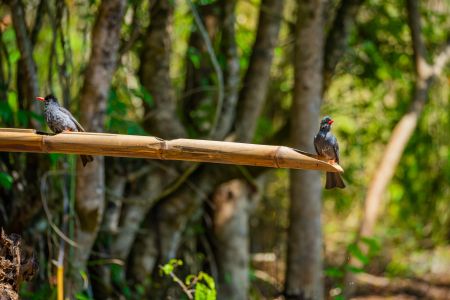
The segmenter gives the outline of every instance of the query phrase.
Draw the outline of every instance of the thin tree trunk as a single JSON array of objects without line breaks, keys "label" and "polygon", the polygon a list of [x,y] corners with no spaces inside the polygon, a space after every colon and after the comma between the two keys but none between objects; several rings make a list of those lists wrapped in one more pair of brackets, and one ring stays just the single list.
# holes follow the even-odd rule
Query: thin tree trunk
[{"label": "thin tree trunk", "polygon": [[[407,0],[408,18],[408,23],[410,28],[414,58],[416,80],[410,108],[395,126],[391,136],[379,163],[369,187],[365,200],[365,205],[363,218],[360,225],[359,238],[372,236],[379,213],[385,191],[392,178],[399,163],[404,150],[409,140],[413,134],[420,116],[427,101],[429,90],[434,78],[440,74],[443,68],[450,58],[450,41],[448,41],[442,52],[436,57],[433,65],[428,64],[426,60],[426,49],[421,34],[421,29],[419,3],[417,0]],[[352,280],[352,274],[347,274],[346,279],[348,290],[346,295],[351,295],[352,291],[351,285],[347,284]],[[351,265],[361,267],[361,263],[353,256],[350,261]],[[359,245],[364,254],[368,251],[367,246],[360,242]]]},{"label": "thin tree trunk", "polygon": [[250,63],[243,81],[243,86],[239,96],[239,100],[236,125],[236,140],[242,142],[251,142],[254,136],[258,119],[261,113],[266,97],[268,84],[270,76],[270,71],[272,64],[273,53],[277,40],[284,3],[282,0],[262,0],[261,6],[256,39],[251,52]]},{"label": "thin tree trunk", "polygon": [[174,89],[173,89],[170,76],[170,59],[172,50],[171,39],[171,34],[173,11],[174,7],[172,1],[164,0],[157,0],[150,5],[151,22],[147,30],[142,49],[139,73],[139,78],[142,84],[150,94],[153,100],[153,104],[144,103],[145,113],[144,124],[145,128],[148,132],[167,139],[179,138],[186,137],[186,132],[179,119],[176,115],[176,102]]},{"label": "thin tree trunk", "polygon": [[240,77],[239,70],[239,60],[236,42],[235,31],[235,16],[236,0],[225,0],[221,2],[222,8],[222,34],[221,49],[225,59],[224,78],[224,99],[219,117],[216,126],[213,130],[212,139],[223,139],[230,131],[235,119],[235,115],[238,98]]},{"label": "thin tree trunk", "polygon": [[330,84],[337,65],[340,59],[346,50],[347,39],[355,21],[358,11],[364,0],[342,0],[338,9],[335,19],[334,19],[326,40],[324,56],[324,91],[326,91]]},{"label": "thin tree trunk", "polygon": [[20,83],[19,87],[22,87],[24,92],[23,97],[24,104],[23,108],[28,110],[31,106],[31,110],[37,114],[40,110],[39,102],[34,101],[38,93],[38,79],[36,71],[36,66],[33,57],[33,47],[28,32],[23,4],[21,0],[10,0],[9,4],[11,8],[12,18],[15,31],[17,44],[21,54],[21,59],[20,63],[23,77],[23,79]]},{"label": "thin tree trunk", "polygon": [[[103,0],[99,6],[97,18],[92,33],[92,46],[90,59],[88,64],[80,97],[81,113],[80,119],[87,131],[103,132],[106,109],[106,104],[112,77],[116,68],[117,54],[120,43],[120,30],[127,0]],[[76,249],[72,262],[74,273],[70,283],[70,291],[72,296],[82,288],[79,270],[85,270],[87,261],[101,223],[104,207],[104,194],[105,190],[104,173],[104,157],[96,157],[93,162],[88,164],[84,169],[78,162],[77,175],[76,210],[79,221],[79,227],[76,232],[76,240],[81,249]]]},{"label": "thin tree trunk", "polygon": [[[323,265],[321,219],[321,188],[320,173],[313,171],[291,171],[290,180],[290,212],[289,219],[287,265],[285,291],[287,299],[310,299],[319,300],[324,298],[323,275],[322,271]],[[313,152],[313,138],[318,129],[318,121],[320,117],[320,111],[323,77],[324,26],[323,13],[323,0],[299,1],[298,9],[294,67],[295,80],[294,85],[294,95],[292,111],[292,121],[291,138],[294,147]]]},{"label": "thin tree trunk", "polygon": [[[203,38],[198,28],[196,28],[191,33],[189,40],[185,63],[186,67],[185,85],[181,104],[183,113],[181,117],[186,128],[193,130],[200,135],[206,135],[209,128],[205,128],[202,122],[198,122],[191,114],[204,103],[213,103],[216,89],[214,86],[214,70]],[[196,6],[208,35],[213,44],[219,28],[220,11],[219,2],[215,2],[210,4]]]}]

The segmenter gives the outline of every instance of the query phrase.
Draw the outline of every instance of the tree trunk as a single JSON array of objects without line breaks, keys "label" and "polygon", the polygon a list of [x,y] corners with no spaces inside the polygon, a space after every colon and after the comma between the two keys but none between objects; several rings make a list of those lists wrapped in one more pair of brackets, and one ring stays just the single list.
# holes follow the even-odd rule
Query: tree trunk
[{"label": "tree trunk", "polygon": [[[80,120],[87,131],[103,132],[107,100],[112,77],[116,68],[117,54],[120,43],[120,31],[126,4],[126,0],[103,0],[99,7],[96,21],[92,33],[92,46],[90,59],[86,71],[80,98],[81,112]],[[80,274],[80,270],[85,270],[86,264],[89,257],[91,248],[95,240],[99,226],[101,222],[104,208],[104,193],[105,189],[104,174],[104,157],[97,157],[84,168],[78,163],[77,173],[76,210],[79,221],[79,227],[76,232],[76,240],[81,248],[76,250],[72,261],[74,273],[69,283],[72,296],[82,288]]]},{"label": "tree trunk", "polygon": [[144,127],[149,133],[169,139],[186,137],[186,132],[180,121],[176,115],[176,102],[175,95],[170,76],[170,59],[172,50],[171,39],[171,34],[173,11],[173,5],[172,1],[164,0],[157,0],[150,5],[151,22],[147,30],[142,49],[139,73],[139,78],[142,84],[150,94],[153,100],[152,104],[144,102],[145,113],[144,122]]},{"label": "tree trunk", "polygon": [[[323,276],[322,271],[323,265],[321,219],[321,190],[320,173],[313,171],[291,171],[290,180],[290,224],[288,232],[288,244],[286,282],[285,291],[287,299],[310,299],[319,300],[324,298]],[[294,85],[294,95],[292,111],[292,121],[291,138],[294,147],[314,153],[313,138],[318,130],[318,122],[320,118],[320,111],[323,76],[324,27],[323,12],[323,0],[309,0],[307,1],[299,1],[297,21],[294,67],[295,80]]]},{"label": "tree trunk", "polygon": [[240,93],[237,113],[236,130],[236,140],[242,142],[249,142],[253,139],[257,123],[257,120],[261,113],[266,97],[274,49],[277,41],[284,1],[280,0],[264,0],[261,4],[257,35],[251,52],[250,63],[243,81],[243,87]]},{"label": "tree trunk", "polygon": [[214,233],[215,256],[218,266],[219,273],[218,284],[218,299],[242,300],[247,299],[250,284],[249,279],[249,215],[250,195],[251,191],[247,183],[237,179],[225,183],[218,187],[215,192],[213,197],[214,209],[213,213]]}]

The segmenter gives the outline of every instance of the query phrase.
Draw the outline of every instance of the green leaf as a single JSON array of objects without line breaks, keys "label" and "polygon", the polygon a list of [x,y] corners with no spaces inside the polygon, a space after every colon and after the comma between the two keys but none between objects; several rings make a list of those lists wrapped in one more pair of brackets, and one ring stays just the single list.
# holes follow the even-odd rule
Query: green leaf
[{"label": "green leaf", "polygon": [[361,262],[365,265],[366,265],[369,263],[369,259],[368,258],[361,250],[358,246],[357,244],[353,243],[354,244],[350,244],[348,248],[351,255],[355,257]]},{"label": "green leaf", "polygon": [[161,267],[161,271],[166,275],[170,275],[174,270],[177,266],[179,266],[183,265],[183,264],[182,260],[178,259],[171,259],[169,262]]},{"label": "green leaf", "polygon": [[347,270],[353,273],[360,273],[364,272],[364,269],[350,265],[348,265],[344,268]]},{"label": "green leaf", "polygon": [[145,102],[150,106],[152,107],[154,104],[153,98],[152,96],[145,87],[141,85],[138,89],[129,89],[130,92],[135,96],[141,99]]},{"label": "green leaf", "polygon": [[166,275],[170,275],[173,271],[174,270],[174,266],[172,264],[168,263],[169,264],[166,264],[161,268],[162,272]]},{"label": "green leaf", "polygon": [[208,285],[211,289],[215,289],[215,284],[214,280],[211,276],[206,273],[202,272],[200,272],[199,275],[199,280],[204,280]]},{"label": "green leaf", "polygon": [[12,123],[14,114],[9,105],[7,102],[0,102],[0,121],[5,125],[10,124]]},{"label": "green leaf", "polygon": [[189,47],[187,53],[188,56],[190,60],[196,69],[198,69],[200,66],[201,57],[197,48],[191,47]]},{"label": "green leaf", "polygon": [[216,294],[215,283],[213,278],[207,274],[203,272],[200,272],[198,278],[199,280],[195,288],[195,300],[215,300],[217,296]]},{"label": "green leaf", "polygon": [[6,189],[11,189],[13,182],[13,177],[8,174],[4,172],[0,172],[0,185]]},{"label": "green leaf", "polygon": [[209,288],[204,284],[202,283],[197,283],[195,290],[195,300],[215,300],[216,298],[216,291]]},{"label": "green leaf", "polygon": [[195,275],[191,274],[189,275],[185,278],[185,284],[189,286],[190,284],[191,286],[191,284],[196,277]]},{"label": "green leaf", "polygon": [[20,58],[20,56],[21,56],[19,51],[17,50],[15,50],[11,52],[9,56],[9,60],[11,64],[15,64]]},{"label": "green leaf", "polygon": [[8,103],[10,107],[13,112],[17,112],[18,111],[18,107],[17,94],[15,92],[11,91],[9,92],[8,93]]},{"label": "green leaf", "polygon": [[373,238],[367,237],[362,237],[360,241],[369,246],[369,250],[371,253],[378,252],[381,248],[377,240]]},{"label": "green leaf", "polygon": [[344,274],[344,272],[339,268],[334,267],[330,267],[325,270],[325,275],[332,278],[343,278]]},{"label": "green leaf", "polygon": [[78,300],[89,300],[92,298],[90,298],[86,295],[83,293],[78,293],[75,295],[75,299]]}]

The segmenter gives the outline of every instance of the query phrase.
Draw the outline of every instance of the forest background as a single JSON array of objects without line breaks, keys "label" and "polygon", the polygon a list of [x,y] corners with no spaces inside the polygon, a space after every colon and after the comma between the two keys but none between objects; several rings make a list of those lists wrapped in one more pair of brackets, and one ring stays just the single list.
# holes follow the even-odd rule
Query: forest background
[{"label": "forest background", "polygon": [[[40,268],[33,281],[21,286],[23,299],[52,299],[61,286],[56,269],[64,269],[64,294],[76,299],[156,299],[192,297],[191,287],[199,295],[200,287],[217,294],[218,299],[313,299],[361,297],[371,295],[444,299],[450,294],[450,74],[447,62],[450,56],[450,5],[448,0],[327,0],[196,0],[90,0],[2,0],[0,4],[0,127],[47,129],[42,115],[43,107],[34,97],[54,93],[88,131],[158,136],[165,139],[194,138],[286,145],[314,153],[312,141],[323,115],[334,117],[333,131],[339,140],[346,190],[325,190],[320,172],[279,170],[221,165],[100,157],[83,169],[75,156],[8,153],[0,154],[0,225],[8,233],[18,233],[29,252],[33,252]],[[174,275],[182,280],[191,273],[187,283],[173,282]]]}]

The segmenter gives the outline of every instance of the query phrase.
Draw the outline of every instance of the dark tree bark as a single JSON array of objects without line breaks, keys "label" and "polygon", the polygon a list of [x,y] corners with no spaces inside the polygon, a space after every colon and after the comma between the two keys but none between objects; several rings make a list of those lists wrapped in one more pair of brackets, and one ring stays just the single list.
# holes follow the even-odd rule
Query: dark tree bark
[{"label": "dark tree bark", "polygon": [[346,50],[347,40],[356,18],[356,16],[364,0],[342,0],[339,7],[335,18],[326,39],[324,62],[324,91],[326,91],[330,83],[337,64]]},{"label": "dark tree bark", "polygon": [[[287,299],[310,299],[319,300],[324,298],[322,271],[323,265],[321,219],[321,185],[319,172],[310,171],[290,171],[290,211],[289,220],[287,264],[285,291]],[[323,76],[324,27],[323,12],[323,1],[318,0],[299,1],[296,32],[296,41],[294,53],[294,73],[295,77],[294,88],[294,95],[291,120],[292,120],[291,138],[293,147],[314,153],[312,140],[318,129],[318,121],[320,117],[320,112]]]},{"label": "dark tree bark", "polygon": [[212,137],[214,139],[223,139],[229,133],[234,121],[236,108],[238,97],[240,76],[239,75],[239,59],[237,51],[235,32],[235,16],[236,0],[225,0],[221,2],[222,10],[222,34],[221,49],[225,59],[224,76],[224,98],[221,111]]},{"label": "dark tree bark", "polygon": [[[126,4],[126,0],[105,0],[100,3],[95,24],[92,33],[92,46],[90,58],[86,71],[80,98],[81,112],[80,120],[87,131],[103,132],[107,100],[112,78],[116,68],[118,50],[120,43],[120,31]],[[104,175],[104,157],[96,157],[93,162],[88,164],[84,169],[79,162],[77,172],[76,209],[79,221],[79,227],[76,233],[76,240],[81,249],[76,249],[72,262],[74,273],[72,280],[69,284],[70,291],[72,295],[81,289],[82,285],[79,276],[79,271],[85,269],[88,258],[102,219],[104,207],[104,192],[105,188]]]},{"label": "dark tree bark", "polygon": [[[204,128],[191,113],[204,103],[213,103],[216,92],[213,79],[214,71],[204,40],[196,26],[189,38],[187,54],[186,55],[186,71],[185,86],[183,96],[181,103],[183,113],[181,117],[186,128],[192,131],[199,135],[206,135],[209,128]],[[216,1],[215,3],[204,5],[198,5],[197,7],[206,31],[210,40],[214,41],[216,37],[220,22],[219,19],[221,10]]]},{"label": "dark tree bark", "polygon": [[239,100],[236,125],[236,140],[242,142],[251,142],[254,136],[258,117],[260,116],[267,92],[267,86],[270,76],[270,69],[272,64],[273,52],[277,41],[280,24],[280,17],[282,14],[284,1],[278,0],[264,0],[261,4],[260,14],[256,39],[252,49],[252,54],[250,58],[250,63],[243,82],[243,86],[239,96]]},{"label": "dark tree bark", "polygon": [[174,90],[172,86],[170,75],[170,61],[172,45],[170,40],[173,10],[173,5],[171,1],[163,0],[157,0],[150,5],[150,16],[151,22],[147,30],[141,55],[141,61],[139,73],[139,77],[142,84],[151,95],[154,103],[151,105],[146,102],[144,103],[145,111],[144,127],[150,133],[168,139],[186,137],[186,132],[179,119],[176,115],[176,102]]},{"label": "dark tree bark", "polygon": [[16,39],[19,50],[21,54],[20,65],[21,74],[23,77],[19,85],[23,90],[23,98],[24,100],[22,108],[27,109],[31,108],[33,112],[38,113],[40,110],[39,104],[35,99],[38,93],[38,79],[36,71],[36,66],[33,57],[33,48],[25,21],[26,19],[23,4],[21,0],[10,0],[9,3],[11,10],[13,23],[16,35]]}]

